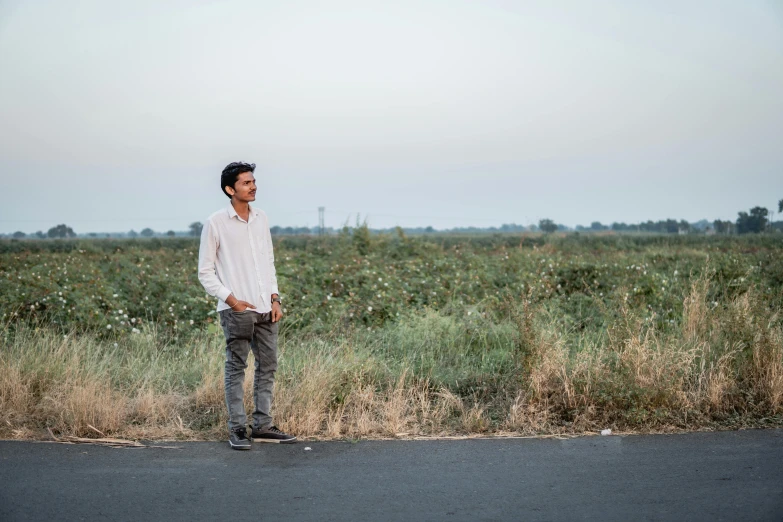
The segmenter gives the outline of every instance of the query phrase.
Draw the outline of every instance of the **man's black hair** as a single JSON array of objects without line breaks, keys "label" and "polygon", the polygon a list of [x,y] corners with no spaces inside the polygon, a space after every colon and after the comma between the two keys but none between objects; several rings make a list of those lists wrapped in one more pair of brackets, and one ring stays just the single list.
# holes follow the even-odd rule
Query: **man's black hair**
[{"label": "man's black hair", "polygon": [[223,169],[221,177],[221,188],[230,200],[231,195],[226,192],[225,187],[229,186],[233,188],[240,174],[246,172],[254,172],[256,166],[254,163],[232,162]]}]

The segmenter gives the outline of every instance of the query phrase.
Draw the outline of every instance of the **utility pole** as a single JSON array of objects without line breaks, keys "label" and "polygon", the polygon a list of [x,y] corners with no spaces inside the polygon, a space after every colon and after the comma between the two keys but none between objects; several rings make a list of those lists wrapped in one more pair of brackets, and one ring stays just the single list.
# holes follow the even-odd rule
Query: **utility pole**
[{"label": "utility pole", "polygon": [[325,226],[324,219],[325,207],[320,207],[318,208],[319,214],[319,236],[324,236],[325,234]]}]

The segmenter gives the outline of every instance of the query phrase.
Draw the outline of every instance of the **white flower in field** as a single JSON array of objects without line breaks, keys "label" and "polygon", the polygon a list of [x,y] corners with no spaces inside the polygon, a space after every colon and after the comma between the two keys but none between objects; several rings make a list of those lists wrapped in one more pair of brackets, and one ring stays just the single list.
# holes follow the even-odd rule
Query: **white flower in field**
[{"label": "white flower in field", "polygon": [[367,310],[369,311],[367,312],[372,312],[373,310],[372,306],[368,306]]},{"label": "white flower in field", "polygon": [[116,349],[118,347],[118,343],[114,342],[116,343],[113,343],[113,345]]},{"label": "white flower in field", "polygon": [[678,270],[675,270],[673,275],[676,276],[678,275]]},{"label": "white flower in field", "polygon": [[137,334],[140,333],[140,330],[136,328],[132,328],[132,332],[133,334]]},{"label": "white flower in field", "polygon": [[62,296],[62,292],[58,292],[58,295],[61,296]]},{"label": "white flower in field", "polygon": [[182,306],[183,310],[186,310],[187,308],[187,306],[185,305]]},{"label": "white flower in field", "polygon": [[287,309],[285,308],[282,309],[283,313],[287,313]]},{"label": "white flower in field", "polygon": [[108,330],[112,329],[112,325],[111,324],[107,324],[109,325],[106,325],[106,327]]},{"label": "white flower in field", "polygon": [[194,324],[194,320],[190,319],[192,320],[189,320],[189,324],[192,325]]},{"label": "white flower in field", "polygon": [[135,324],[136,320],[136,318],[132,318],[131,320],[132,321],[130,322]]},{"label": "white flower in field", "polygon": [[125,314],[122,316],[126,319],[128,319],[128,314]]},{"label": "white flower in field", "polygon": [[327,295],[326,298],[327,300],[331,300],[331,295]]},{"label": "white flower in field", "polygon": [[118,297],[118,294],[114,293],[116,294],[113,294],[113,297],[116,297],[114,298]]},{"label": "white flower in field", "polygon": [[36,309],[35,308],[35,305],[31,305],[30,308],[32,310]]},{"label": "white flower in field", "polygon": [[353,312],[350,312],[349,315],[349,317],[353,317],[354,316]]},{"label": "white flower in field", "polygon": [[119,309],[118,312],[119,314],[123,314],[123,310],[121,309]]},{"label": "white flower in field", "polygon": [[382,280],[381,276],[380,278],[379,276],[378,281],[381,282]]},{"label": "white flower in field", "polygon": [[388,283],[384,283],[384,286],[387,287],[388,287]]},{"label": "white flower in field", "polygon": [[472,315],[472,311],[468,311],[467,314],[468,316]]}]

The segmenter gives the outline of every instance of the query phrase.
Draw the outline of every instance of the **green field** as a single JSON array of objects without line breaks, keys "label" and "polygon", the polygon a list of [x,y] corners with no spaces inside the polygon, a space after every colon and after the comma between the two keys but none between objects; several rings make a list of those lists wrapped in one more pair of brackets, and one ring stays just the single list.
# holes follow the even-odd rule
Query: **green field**
[{"label": "green field", "polygon": [[[783,240],[774,236],[709,237],[701,236],[563,235],[428,236],[372,235],[362,227],[336,237],[276,237],[276,263],[284,307],[275,409],[278,425],[306,437],[350,437],[498,433],[577,433],[609,427],[619,430],[656,430],[783,425]],[[226,419],[222,393],[222,335],[216,323],[215,299],[206,295],[196,276],[198,240],[9,241],[0,243],[0,285],[3,346],[0,352],[0,437],[40,437],[47,428],[62,434],[165,438],[222,438]]]}]

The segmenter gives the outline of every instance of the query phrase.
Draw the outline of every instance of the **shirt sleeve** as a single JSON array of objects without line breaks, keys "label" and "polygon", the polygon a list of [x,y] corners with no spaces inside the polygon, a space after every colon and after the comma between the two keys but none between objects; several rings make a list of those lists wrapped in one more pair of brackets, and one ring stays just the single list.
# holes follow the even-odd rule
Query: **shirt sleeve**
[{"label": "shirt sleeve", "polygon": [[208,220],[202,230],[199,253],[198,274],[199,280],[209,295],[216,297],[225,302],[231,293],[229,289],[223,285],[217,276],[216,269],[217,250],[219,243],[219,239],[218,234],[211,220]]},{"label": "shirt sleeve", "polygon": [[266,221],[265,232],[267,247],[267,257],[269,269],[271,288],[271,294],[279,294],[279,292],[274,261],[273,244],[268,219],[265,215]]}]

